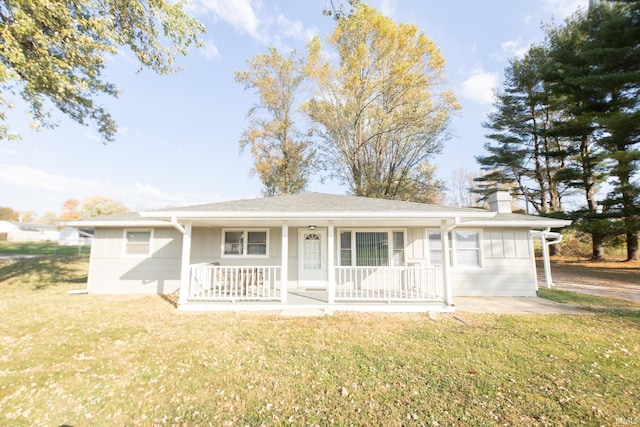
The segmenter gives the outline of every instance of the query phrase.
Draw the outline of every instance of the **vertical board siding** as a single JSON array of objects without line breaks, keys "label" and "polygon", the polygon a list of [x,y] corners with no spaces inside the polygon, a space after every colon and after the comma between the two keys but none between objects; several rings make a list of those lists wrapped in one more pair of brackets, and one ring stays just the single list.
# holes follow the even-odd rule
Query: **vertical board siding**
[{"label": "vertical board siding", "polygon": [[485,258],[515,258],[526,259],[531,257],[530,246],[530,238],[528,230],[491,230],[485,232]]},{"label": "vertical board siding", "polygon": [[91,257],[91,274],[89,278],[88,287],[89,292],[100,294],[164,294],[171,293],[179,288],[180,278],[180,265],[182,236],[180,232],[173,228],[154,228],[153,239],[151,246],[153,252],[150,256],[136,257],[124,255],[124,228],[96,228]]},{"label": "vertical board siding", "polygon": [[536,296],[536,283],[535,264],[531,250],[531,238],[528,230],[493,229],[484,231],[484,264],[482,269],[466,269],[452,268],[450,272],[452,282],[453,296]]}]

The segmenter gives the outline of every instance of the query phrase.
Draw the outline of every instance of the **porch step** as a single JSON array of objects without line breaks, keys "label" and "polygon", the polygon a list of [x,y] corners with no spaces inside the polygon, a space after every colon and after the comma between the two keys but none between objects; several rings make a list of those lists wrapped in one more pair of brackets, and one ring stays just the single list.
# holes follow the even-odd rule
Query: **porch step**
[{"label": "porch step", "polygon": [[321,309],[317,308],[288,308],[290,309],[285,309],[280,312],[280,315],[286,317],[321,317],[325,315],[331,315],[334,313],[330,310]]}]

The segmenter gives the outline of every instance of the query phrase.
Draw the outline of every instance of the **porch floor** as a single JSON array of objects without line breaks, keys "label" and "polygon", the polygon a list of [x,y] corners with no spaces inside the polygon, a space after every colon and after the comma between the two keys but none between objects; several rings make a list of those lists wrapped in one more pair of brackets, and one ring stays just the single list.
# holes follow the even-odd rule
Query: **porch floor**
[{"label": "porch floor", "polygon": [[382,312],[453,312],[453,307],[440,302],[427,302],[423,301],[411,302],[362,302],[340,301],[329,304],[328,299],[328,292],[324,290],[291,289],[287,293],[287,303],[283,304],[276,301],[219,302],[189,302],[179,306],[179,310],[190,311],[285,311],[290,312],[294,310],[310,310],[321,311],[327,314],[337,311]]}]

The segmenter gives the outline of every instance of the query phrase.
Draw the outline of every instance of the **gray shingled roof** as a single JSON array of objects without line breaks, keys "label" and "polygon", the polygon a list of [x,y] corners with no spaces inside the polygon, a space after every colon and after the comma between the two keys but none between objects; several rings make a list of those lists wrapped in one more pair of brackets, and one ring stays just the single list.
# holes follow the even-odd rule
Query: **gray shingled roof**
[{"label": "gray shingled roof", "polygon": [[562,221],[538,216],[510,213],[493,214],[485,210],[472,208],[461,208],[411,202],[390,200],[344,195],[337,195],[321,193],[307,193],[303,194],[239,200],[147,211],[148,217],[143,217],[137,212],[124,213],[86,219],[92,226],[101,223],[115,222],[124,223],[148,222],[155,218],[166,221],[165,216],[199,214],[206,218],[210,212],[212,218],[238,214],[240,218],[245,211],[248,215],[262,212],[285,216],[289,214],[315,214],[331,216],[343,213],[349,213],[357,215],[358,212],[367,213],[380,213],[386,216],[395,214],[425,214],[449,216],[468,216],[462,223],[477,222],[484,223],[529,222],[534,226],[541,221],[550,224],[558,221],[558,227]]},{"label": "gray shingled roof", "polygon": [[365,197],[319,193],[311,193],[239,200],[157,210],[163,212],[169,211],[176,212],[310,212],[446,212],[472,213],[487,212],[480,209],[448,207],[423,203],[378,199]]}]

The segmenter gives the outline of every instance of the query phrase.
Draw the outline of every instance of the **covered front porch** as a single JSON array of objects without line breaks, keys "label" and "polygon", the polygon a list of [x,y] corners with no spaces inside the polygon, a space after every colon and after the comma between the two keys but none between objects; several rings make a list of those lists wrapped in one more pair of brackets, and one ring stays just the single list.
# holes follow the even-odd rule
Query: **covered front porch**
[{"label": "covered front porch", "polygon": [[[179,309],[192,311],[219,310],[276,310],[313,307],[328,310],[418,312],[453,310],[449,277],[448,239],[440,240],[443,262],[437,266],[429,265],[422,249],[425,224],[446,231],[452,222],[436,218],[428,220],[411,218],[381,222],[377,217],[364,220],[361,214],[334,221],[315,217],[293,220],[266,220],[262,214],[260,219],[236,221],[229,218],[213,220],[209,218],[172,219],[172,224],[183,233],[182,246]],[[201,248],[210,244],[211,238],[220,245],[212,253],[213,257],[204,262]],[[192,255],[192,234],[194,230],[196,252]]]},{"label": "covered front porch", "polygon": [[244,311],[249,310],[318,309],[329,311],[341,310],[358,311],[395,311],[410,312],[433,311],[451,311],[451,306],[446,301],[442,269],[417,265],[398,267],[333,267],[325,287],[312,289],[289,287],[282,277],[283,266],[223,266],[218,263],[202,263],[189,266],[189,280],[186,289],[181,289],[180,308],[189,311],[222,310]]}]

